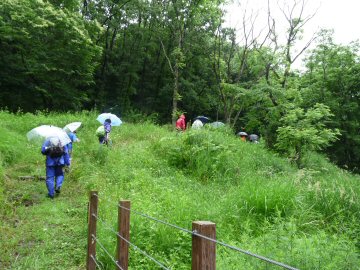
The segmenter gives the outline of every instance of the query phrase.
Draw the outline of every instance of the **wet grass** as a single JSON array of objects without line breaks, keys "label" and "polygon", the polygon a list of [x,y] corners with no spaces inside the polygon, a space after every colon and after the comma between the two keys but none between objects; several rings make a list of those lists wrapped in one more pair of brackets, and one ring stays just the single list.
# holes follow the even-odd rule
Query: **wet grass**
[{"label": "wet grass", "polygon": [[[0,111],[1,128],[0,158],[2,162],[0,169],[0,200],[3,206],[0,231],[0,269],[84,269],[85,265],[87,234],[87,208],[88,192],[96,189],[99,193],[99,216],[115,229],[117,217],[116,205],[119,199],[130,199],[133,209],[191,230],[191,222],[195,220],[208,220],[216,223],[218,239],[225,242],[302,269],[358,269],[359,260],[360,178],[337,168],[320,155],[311,153],[305,161],[306,168],[299,170],[280,157],[264,149],[262,144],[254,145],[241,142],[229,131],[206,130],[179,134],[166,127],[161,127],[148,122],[133,124],[125,122],[121,127],[114,127],[111,134],[112,148],[100,147],[97,142],[95,131],[98,125],[95,111],[72,114],[10,114]],[[38,179],[19,180],[19,175],[45,176],[44,158],[40,153],[40,147],[26,142],[26,132],[39,124],[53,124],[61,127],[72,121],[83,121],[83,127],[77,132],[81,142],[74,145],[73,165],[70,173],[66,175],[62,193],[53,200],[47,199],[45,182]],[[135,215],[131,215],[131,238],[133,243],[173,269],[191,269],[191,236]],[[274,266],[235,252],[219,247],[217,258],[218,269],[279,269]],[[130,269],[157,269],[156,265],[137,252],[130,250]],[[98,236],[109,251],[114,254],[116,237],[103,226],[98,225]],[[104,269],[113,269],[114,265],[105,253],[99,250],[98,259]]]}]

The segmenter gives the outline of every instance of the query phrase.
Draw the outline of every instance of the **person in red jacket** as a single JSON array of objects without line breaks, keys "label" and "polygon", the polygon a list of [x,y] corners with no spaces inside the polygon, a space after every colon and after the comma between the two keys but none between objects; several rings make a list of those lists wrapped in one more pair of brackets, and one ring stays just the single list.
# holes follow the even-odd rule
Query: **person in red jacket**
[{"label": "person in red jacket", "polygon": [[179,118],[176,122],[176,129],[179,131],[185,131],[186,127],[185,119],[185,115],[183,114],[181,114]]}]

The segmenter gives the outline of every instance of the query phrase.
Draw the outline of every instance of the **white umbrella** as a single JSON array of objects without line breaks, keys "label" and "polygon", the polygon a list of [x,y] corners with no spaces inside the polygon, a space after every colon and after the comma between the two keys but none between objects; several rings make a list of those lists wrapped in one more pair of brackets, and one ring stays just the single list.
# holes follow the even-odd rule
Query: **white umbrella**
[{"label": "white umbrella", "polygon": [[67,124],[63,129],[66,131],[74,132],[76,130],[80,127],[82,123],[80,122],[74,122]]},{"label": "white umbrella", "polygon": [[71,142],[70,138],[64,130],[58,127],[50,125],[43,125],[33,129],[27,133],[27,137],[29,141],[38,141],[43,142],[47,139],[52,138],[50,137],[55,137],[59,139],[62,146],[63,146]]},{"label": "white umbrella", "polygon": [[97,118],[97,119],[101,124],[105,124],[104,123],[106,119],[110,119],[111,121],[111,125],[114,126],[119,126],[123,123],[122,122],[119,117],[118,118],[115,114],[107,113],[101,113]]},{"label": "white umbrella", "polygon": [[249,135],[245,132],[240,132],[236,134],[239,136],[247,136]]},{"label": "white umbrella", "polygon": [[211,126],[217,128],[225,126],[225,124],[223,122],[217,121],[215,122],[210,123]]},{"label": "white umbrella", "polygon": [[259,141],[259,136],[255,134],[250,134],[249,136],[249,140],[252,141]]}]

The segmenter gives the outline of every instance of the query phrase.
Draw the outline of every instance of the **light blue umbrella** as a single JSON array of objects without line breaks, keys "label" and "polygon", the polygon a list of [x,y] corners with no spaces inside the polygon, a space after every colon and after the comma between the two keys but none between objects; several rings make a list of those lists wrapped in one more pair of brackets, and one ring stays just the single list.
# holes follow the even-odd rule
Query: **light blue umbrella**
[{"label": "light blue umbrella", "polygon": [[106,119],[110,119],[111,121],[111,125],[114,126],[119,126],[123,123],[122,122],[119,117],[118,118],[115,114],[109,113],[101,113],[97,118],[97,119],[101,124],[105,124],[104,123]]}]

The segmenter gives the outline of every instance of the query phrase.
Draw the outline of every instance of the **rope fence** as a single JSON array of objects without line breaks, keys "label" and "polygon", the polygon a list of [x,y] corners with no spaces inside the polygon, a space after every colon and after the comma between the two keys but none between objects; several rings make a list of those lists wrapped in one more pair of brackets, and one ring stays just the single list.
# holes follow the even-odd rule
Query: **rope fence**
[{"label": "rope fence", "polygon": [[93,255],[90,255],[90,257],[98,268],[101,269],[102,269],[102,266],[101,268],[99,264]]},{"label": "rope fence", "polygon": [[177,229],[182,231],[202,238],[213,242],[220,245],[231,249],[250,256],[281,267],[291,270],[298,270],[298,269],[276,261],[265,257],[260,255],[255,254],[237,247],[229,245],[223,242],[208,237],[200,234],[195,231],[191,231],[187,229],[178,226],[155,218],[147,215],[143,213],[133,210],[128,209],[122,206],[118,205],[120,207],[135,214],[139,215],[154,221]]},{"label": "rope fence", "polygon": [[142,250],[134,244],[129,241],[123,237],[117,232],[113,229],[112,230],[111,226],[101,219],[102,218],[96,217],[104,226],[114,234],[119,237],[134,248],[134,250],[138,251],[145,256],[151,260],[163,269],[167,270],[171,270],[165,266],[160,262],[153,257]]},{"label": "rope fence", "polygon": [[92,234],[93,239],[98,243],[101,248],[108,256],[112,261],[120,270],[124,270],[112,256],[109,252],[99,240],[93,235]]},{"label": "rope fence", "polygon": [[[130,242],[130,213],[132,213],[192,235],[192,270],[216,270],[216,244],[224,247],[286,269],[293,270],[298,270],[298,269],[280,262],[271,259],[223,242],[216,240],[216,234],[215,223],[204,221],[193,221],[192,231],[162,220],[150,216],[130,208],[130,201],[121,201],[117,204],[118,210],[118,233],[113,229],[111,225],[107,224],[105,221],[98,217],[97,210],[99,197],[96,191],[90,191],[89,214],[89,219],[87,269],[93,269],[100,268],[99,264],[96,260],[96,242],[100,247],[110,258],[119,270],[128,270],[128,247],[131,246],[134,250],[139,252],[163,269],[169,269],[162,263],[134,244]],[[96,237],[96,221],[100,221],[107,229],[117,236],[117,248],[116,259],[109,253]],[[113,203],[108,201],[109,204]]]}]

